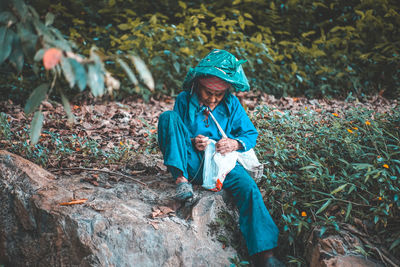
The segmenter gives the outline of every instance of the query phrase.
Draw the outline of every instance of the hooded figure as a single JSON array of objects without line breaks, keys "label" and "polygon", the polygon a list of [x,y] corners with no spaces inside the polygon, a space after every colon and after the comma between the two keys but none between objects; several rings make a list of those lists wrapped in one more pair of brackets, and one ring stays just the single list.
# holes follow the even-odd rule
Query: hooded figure
[{"label": "hooded figure", "polygon": [[[158,142],[164,157],[164,163],[172,175],[177,185],[176,199],[184,201],[193,196],[192,184],[202,184],[204,156],[204,152],[210,139],[214,139],[216,151],[223,155],[233,151],[243,152],[253,148],[256,144],[258,133],[239,101],[235,96],[230,93],[231,88],[237,91],[248,91],[250,87],[241,65],[246,60],[239,60],[229,52],[222,50],[214,49],[194,68],[190,69],[184,81],[183,86],[184,91],[179,94],[175,102],[173,111],[164,112],[159,118],[158,131]],[[260,192],[255,182],[243,167],[238,162],[235,167],[227,174],[222,187],[231,193],[240,215],[239,222],[241,231],[245,238],[249,254],[258,259],[257,266],[284,266],[272,255],[272,249],[277,246],[278,230],[265,206]],[[208,118],[210,111],[228,137],[222,137],[214,121]]]},{"label": "hooded figure", "polygon": [[190,90],[195,80],[200,77],[209,76],[213,76],[217,77],[233,86],[236,91],[249,91],[250,87],[241,65],[247,61],[245,60],[238,60],[235,56],[228,52],[224,50],[214,49],[204,58],[203,58],[195,68],[191,68],[185,78],[183,85],[183,90]]}]

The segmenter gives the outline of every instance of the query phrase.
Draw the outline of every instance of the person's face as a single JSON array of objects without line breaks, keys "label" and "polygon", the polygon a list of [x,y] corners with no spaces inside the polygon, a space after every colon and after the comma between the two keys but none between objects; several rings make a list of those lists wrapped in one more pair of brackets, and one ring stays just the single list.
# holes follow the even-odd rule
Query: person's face
[{"label": "person's face", "polygon": [[199,98],[202,103],[207,106],[212,110],[214,110],[217,105],[221,102],[227,90],[228,89],[222,90],[217,90],[206,87],[200,84],[199,83],[198,94]]}]

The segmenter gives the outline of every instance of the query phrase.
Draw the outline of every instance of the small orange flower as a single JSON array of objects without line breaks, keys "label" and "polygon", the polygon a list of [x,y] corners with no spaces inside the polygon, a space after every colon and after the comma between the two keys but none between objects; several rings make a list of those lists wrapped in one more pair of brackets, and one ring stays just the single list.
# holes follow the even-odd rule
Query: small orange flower
[{"label": "small orange flower", "polygon": [[124,145],[122,141],[119,142],[119,143],[122,147]]},{"label": "small orange flower", "polygon": [[382,199],[382,197],[378,197],[378,200],[381,201]]},{"label": "small orange flower", "polygon": [[80,150],[80,148],[78,147],[75,149],[78,153]]},{"label": "small orange flower", "polygon": [[308,214],[304,211],[302,211],[301,214],[302,217],[306,217],[307,215]]},{"label": "small orange flower", "polygon": [[332,113],[333,116],[337,117],[340,116],[336,113]]},{"label": "small orange flower", "polygon": [[370,121],[367,120],[365,123],[367,126],[371,125]]},{"label": "small orange flower", "polygon": [[305,111],[306,110],[309,108],[305,107]]},{"label": "small orange flower", "polygon": [[383,167],[387,169],[390,167],[386,164],[384,164]]},{"label": "small orange flower", "polygon": [[346,130],[350,133],[353,133],[353,131],[349,129]]},{"label": "small orange flower", "polygon": [[358,128],[357,127],[353,127],[354,130],[358,130]]}]

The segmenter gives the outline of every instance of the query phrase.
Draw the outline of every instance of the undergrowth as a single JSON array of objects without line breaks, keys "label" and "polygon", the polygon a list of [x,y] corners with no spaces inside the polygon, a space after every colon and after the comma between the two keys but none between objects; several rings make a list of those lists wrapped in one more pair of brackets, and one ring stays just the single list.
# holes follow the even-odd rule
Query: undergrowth
[{"label": "undergrowth", "polygon": [[[354,109],[340,113],[330,113],[323,110],[314,111],[306,108],[295,113],[272,110],[266,106],[256,108],[252,118],[259,133],[258,144],[256,148],[259,159],[265,164],[263,180],[258,184],[265,195],[264,200],[280,231],[279,252],[289,263],[303,265],[305,261],[305,244],[313,229],[320,227],[320,236],[337,231],[346,223],[354,225],[360,222],[367,226],[371,243],[378,248],[384,248],[392,255],[400,255],[400,108],[393,109],[391,114],[378,114],[372,110]],[[148,142],[142,142],[140,149],[133,149],[131,145],[120,142],[118,146],[106,150],[95,140],[75,135],[65,136],[49,131],[44,131],[38,144],[32,147],[28,140],[28,129],[12,132],[7,114],[0,112],[0,147],[20,155],[45,167],[60,166],[73,160],[79,160],[82,166],[112,164],[123,164],[129,161],[134,153],[153,153],[156,148],[156,134],[150,130]],[[364,254],[378,257],[377,252],[370,247],[363,247]],[[230,225],[230,218],[223,218],[217,223],[221,226]],[[227,245],[232,242],[219,235],[220,241]],[[240,263],[240,259],[232,260]]]},{"label": "undergrowth", "polygon": [[40,137],[39,141],[36,145],[32,146],[29,140],[29,130],[26,126],[18,131],[12,131],[8,115],[2,112],[0,115],[0,148],[19,155],[39,165],[44,168],[59,167],[70,167],[77,164],[81,167],[104,166],[112,164],[117,165],[126,164],[138,153],[153,153],[156,148],[155,135],[148,126],[147,137],[141,141],[141,145],[137,150],[132,143],[119,141],[115,146],[113,140],[108,140],[107,144],[113,144],[106,148],[103,143],[91,138],[74,134],[66,135],[62,135],[56,132],[49,130],[44,130]]},{"label": "undergrowth", "polygon": [[[400,180],[400,108],[393,110],[393,114],[375,114],[372,110],[356,109],[340,113],[317,112],[306,108],[296,114],[286,112],[274,111],[265,106],[258,108],[254,114],[253,120],[259,132],[257,151],[259,157],[265,165],[263,181],[258,185],[267,192],[264,200],[281,232],[280,252],[288,256],[289,262],[301,265],[304,261],[305,244],[313,228],[321,226],[321,236],[328,230],[339,231],[343,223],[354,224],[358,220],[369,226],[369,233],[373,244],[386,249],[393,255],[400,255]],[[367,254],[379,256],[370,248],[365,248]]]}]

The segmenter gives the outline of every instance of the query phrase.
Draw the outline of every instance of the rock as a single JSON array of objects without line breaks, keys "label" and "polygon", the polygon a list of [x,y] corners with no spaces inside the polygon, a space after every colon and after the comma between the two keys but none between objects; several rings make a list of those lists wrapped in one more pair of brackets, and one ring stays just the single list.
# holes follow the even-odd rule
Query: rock
[{"label": "rock", "polygon": [[[0,264],[15,266],[169,266],[230,266],[229,258],[235,257],[237,253],[232,247],[223,248],[222,244],[213,237],[208,227],[216,218],[220,210],[232,211],[232,216],[238,216],[232,207],[227,207],[224,193],[214,193],[202,190],[196,190],[197,197],[191,202],[185,205],[175,202],[171,199],[175,189],[173,184],[158,177],[143,177],[142,181],[149,185],[144,186],[129,180],[112,180],[106,175],[101,175],[97,184],[87,182],[90,175],[86,173],[59,177],[20,157],[4,151],[0,151]],[[84,198],[88,199],[84,204],[64,206],[58,204]]]},{"label": "rock", "polygon": [[323,237],[319,237],[321,229],[316,228],[312,233],[307,243],[306,254],[307,261],[309,262],[309,266],[316,267],[380,267],[385,265],[383,265],[367,258],[359,253],[360,249],[363,249],[364,245],[358,237],[343,229],[341,229],[340,233],[333,235],[323,235]]}]

